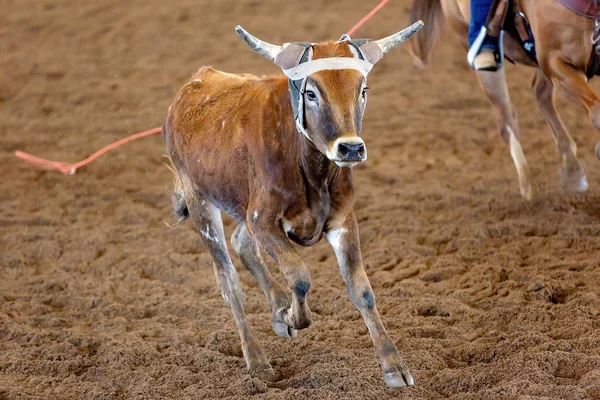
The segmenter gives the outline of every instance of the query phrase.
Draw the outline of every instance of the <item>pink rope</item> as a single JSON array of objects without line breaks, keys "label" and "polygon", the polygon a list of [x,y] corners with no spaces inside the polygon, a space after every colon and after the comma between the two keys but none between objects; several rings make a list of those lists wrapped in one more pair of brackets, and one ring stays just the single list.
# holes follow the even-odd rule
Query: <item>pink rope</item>
[{"label": "pink rope", "polygon": [[383,0],[374,8],[366,15],[351,28],[347,33],[347,35],[351,36],[353,34],[366,22],[384,6],[388,1],[389,0]]},{"label": "pink rope", "polygon": [[[111,150],[131,141],[147,136],[161,132],[161,128],[154,128],[149,130],[129,136],[102,148],[85,159],[73,164],[65,162],[55,161],[50,160],[39,157],[17,150],[14,155],[30,164],[37,166],[44,169],[52,170],[56,170],[66,175],[74,175],[78,168],[82,167],[90,163],[100,156]],[[374,8],[351,28],[347,33],[349,36],[353,34],[366,22],[384,6],[390,0],[383,0]]]},{"label": "pink rope", "polygon": [[138,133],[122,139],[107,146],[97,151],[87,158],[74,164],[63,162],[49,160],[20,151],[16,151],[15,155],[19,158],[29,163],[45,169],[56,170],[66,175],[73,175],[77,169],[86,165],[107,152],[128,142],[147,136],[161,132],[162,128],[154,128],[152,129]]}]

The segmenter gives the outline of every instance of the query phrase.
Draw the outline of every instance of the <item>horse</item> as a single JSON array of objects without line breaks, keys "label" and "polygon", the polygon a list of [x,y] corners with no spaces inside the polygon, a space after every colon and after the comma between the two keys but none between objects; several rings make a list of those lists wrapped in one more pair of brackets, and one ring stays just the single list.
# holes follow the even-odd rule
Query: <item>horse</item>
[{"label": "horse", "polygon": [[[568,190],[581,193],[587,190],[588,184],[584,166],[577,156],[577,146],[560,117],[555,106],[555,95],[557,87],[582,103],[595,127],[600,130],[600,98],[588,87],[589,65],[593,56],[595,31],[593,17],[598,18],[595,14],[585,16],[575,13],[561,3],[576,2],[574,0],[514,0],[528,21],[535,43],[537,62],[530,57],[516,36],[504,35],[504,53],[506,58],[517,64],[535,68],[532,87],[538,106],[551,129],[561,159],[560,178],[561,185]],[[536,193],[535,185],[526,159],[521,146],[517,113],[510,99],[504,68],[496,72],[476,71],[478,81],[494,110],[500,135],[508,146],[517,170],[521,195],[527,200],[532,200]],[[467,36],[470,17],[470,0],[414,0],[409,14],[411,20],[423,20],[425,24],[421,34],[411,40],[411,52],[417,66],[425,66],[430,58],[431,51],[438,37],[444,21],[462,39],[462,43],[468,47]],[[596,146],[596,154],[600,159],[600,142]],[[592,2],[588,0],[586,11],[590,11]],[[576,8],[577,4],[573,3],[571,8]],[[586,1],[578,0],[579,4]]]}]

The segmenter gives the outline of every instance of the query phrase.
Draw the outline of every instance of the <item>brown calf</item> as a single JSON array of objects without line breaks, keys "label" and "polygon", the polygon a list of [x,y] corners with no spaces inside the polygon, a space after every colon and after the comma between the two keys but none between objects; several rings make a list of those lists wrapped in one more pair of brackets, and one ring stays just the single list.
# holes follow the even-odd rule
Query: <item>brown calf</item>
[{"label": "brown calf", "polygon": [[[162,130],[167,149],[176,171],[175,211],[181,221],[190,216],[213,258],[216,277],[223,296],[234,316],[249,372],[265,376],[272,375],[272,368],[252,333],[244,314],[242,294],[237,273],[228,252],[220,212],[225,211],[241,222],[231,238],[231,244],[245,266],[257,280],[266,295],[273,314],[273,329],[281,337],[292,337],[311,324],[311,314],[306,302],[311,280],[309,270],[292,245],[290,239],[304,246],[314,245],[325,235],[335,251],[351,299],[361,313],[371,334],[378,360],[383,370],[385,382],[392,387],[412,385],[413,379],[379,318],[372,289],[362,265],[357,222],[353,212],[353,178],[351,166],[366,159],[367,155],[363,140],[359,136],[366,99],[366,76],[371,67],[387,52],[409,38],[422,27],[420,22],[380,41],[352,40],[345,34],[339,41],[317,44],[295,43],[277,46],[258,40],[240,27],[236,29],[245,42],[256,52],[273,60],[288,75],[262,78],[246,74],[234,75],[203,67],[181,88],[169,110]],[[276,260],[286,284],[286,289],[270,274],[260,255],[261,248]]]}]

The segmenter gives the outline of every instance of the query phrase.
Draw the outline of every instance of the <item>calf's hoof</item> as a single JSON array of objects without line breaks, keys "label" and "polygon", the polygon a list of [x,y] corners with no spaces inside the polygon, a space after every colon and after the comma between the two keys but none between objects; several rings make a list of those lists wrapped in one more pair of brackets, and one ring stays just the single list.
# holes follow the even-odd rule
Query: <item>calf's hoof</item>
[{"label": "calf's hoof", "polygon": [[251,359],[246,360],[248,373],[252,376],[264,381],[272,381],[275,376],[273,369],[263,353],[262,357],[255,357]]},{"label": "calf's hoof", "polygon": [[292,307],[289,308],[279,308],[274,312],[273,321],[273,327],[276,333],[281,336],[279,332],[283,332],[283,326],[276,327],[275,323],[283,324],[295,331],[308,328],[311,324],[311,314],[307,307],[294,312]]},{"label": "calf's hoof", "polygon": [[248,367],[248,372],[250,375],[259,379],[262,381],[266,381],[269,382],[274,380],[275,374],[270,364],[269,365],[268,361],[266,365],[260,365],[252,367],[253,368]]},{"label": "calf's hoof", "polygon": [[384,372],[384,380],[387,386],[391,388],[398,388],[408,386],[414,386],[414,379],[410,373],[407,369],[402,372],[400,370],[396,370]]},{"label": "calf's hoof", "polygon": [[295,329],[289,326],[284,322],[280,322],[273,320],[272,325],[274,332],[279,336],[285,338],[296,338],[298,333],[296,332],[299,332]]},{"label": "calf's hoof", "polygon": [[384,380],[387,386],[393,388],[397,388],[414,385],[414,380],[408,368],[394,348],[388,354],[379,360],[382,366]]},{"label": "calf's hoof", "polygon": [[273,379],[275,374],[269,362],[260,346],[250,344],[246,349],[244,355],[247,367],[248,373],[252,376],[256,377],[262,380],[269,381]]}]

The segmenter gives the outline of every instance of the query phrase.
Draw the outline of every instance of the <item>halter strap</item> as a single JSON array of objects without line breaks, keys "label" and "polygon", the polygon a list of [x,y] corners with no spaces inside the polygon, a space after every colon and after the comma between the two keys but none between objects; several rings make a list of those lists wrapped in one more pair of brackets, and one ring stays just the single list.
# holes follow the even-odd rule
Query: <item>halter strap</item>
[{"label": "halter strap", "polygon": [[290,96],[295,123],[297,130],[301,133],[310,141],[312,141],[305,127],[305,123],[304,94],[308,76],[317,72],[327,70],[355,70],[360,72],[365,78],[374,65],[367,60],[360,46],[369,41],[364,39],[353,40],[347,35],[343,35],[338,42],[346,42],[351,47],[354,57],[331,57],[312,60],[314,43],[302,43],[298,42],[294,43],[305,48],[304,52],[300,58],[297,65],[291,68],[283,70],[284,74],[288,77]]},{"label": "halter strap", "polygon": [[365,60],[361,59],[345,57],[332,57],[307,61],[289,69],[283,70],[284,74],[291,80],[297,80],[304,79],[310,75],[320,71],[329,70],[340,70],[347,69],[356,70],[366,77],[374,65]]}]

